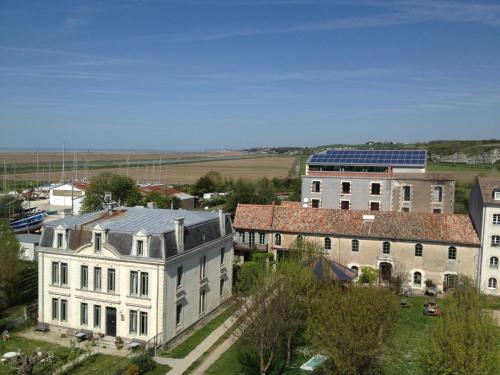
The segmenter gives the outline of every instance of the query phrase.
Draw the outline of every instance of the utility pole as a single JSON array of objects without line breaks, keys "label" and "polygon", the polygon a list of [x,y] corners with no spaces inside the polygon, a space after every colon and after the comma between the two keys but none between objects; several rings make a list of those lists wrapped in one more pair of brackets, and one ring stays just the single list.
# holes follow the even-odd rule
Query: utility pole
[{"label": "utility pole", "polygon": [[36,182],[36,186],[38,189],[39,185],[39,154],[37,150],[37,167]]}]

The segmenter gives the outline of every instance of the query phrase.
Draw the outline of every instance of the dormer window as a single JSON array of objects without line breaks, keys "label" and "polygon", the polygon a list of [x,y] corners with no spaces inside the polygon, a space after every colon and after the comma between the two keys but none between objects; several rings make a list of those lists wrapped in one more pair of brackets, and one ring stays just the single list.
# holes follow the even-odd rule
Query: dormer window
[{"label": "dormer window", "polygon": [[102,234],[100,233],[95,233],[94,242],[94,249],[96,252],[100,252],[101,250],[102,238]]},{"label": "dormer window", "polygon": [[57,248],[63,248],[63,243],[64,237],[63,233],[58,233],[57,236]]},{"label": "dormer window", "polygon": [[62,249],[66,249],[67,247],[67,233],[66,229],[62,226],[59,226],[54,229],[54,234],[52,246],[53,248]]},{"label": "dormer window", "polygon": [[144,231],[139,231],[134,235],[132,248],[131,255],[135,256],[146,257],[148,256],[148,241],[149,237],[148,237],[147,233],[143,232]]},{"label": "dormer window", "polygon": [[500,190],[496,190],[495,192],[494,190],[493,198],[494,196],[494,200],[496,200],[500,201]]}]

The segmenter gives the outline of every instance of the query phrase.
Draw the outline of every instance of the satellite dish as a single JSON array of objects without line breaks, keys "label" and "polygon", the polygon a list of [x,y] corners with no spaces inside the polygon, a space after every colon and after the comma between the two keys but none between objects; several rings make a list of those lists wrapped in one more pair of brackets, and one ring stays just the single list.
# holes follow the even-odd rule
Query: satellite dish
[{"label": "satellite dish", "polygon": [[308,203],[309,202],[309,198],[307,197],[306,196],[303,200],[304,203]]}]

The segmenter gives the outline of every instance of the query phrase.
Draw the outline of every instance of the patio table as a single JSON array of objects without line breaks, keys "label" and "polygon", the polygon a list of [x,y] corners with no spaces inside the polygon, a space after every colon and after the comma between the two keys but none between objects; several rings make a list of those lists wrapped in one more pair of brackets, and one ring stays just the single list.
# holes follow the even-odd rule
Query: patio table
[{"label": "patio table", "polygon": [[9,360],[14,358],[18,356],[18,353],[16,352],[7,352],[3,354],[3,358]]}]

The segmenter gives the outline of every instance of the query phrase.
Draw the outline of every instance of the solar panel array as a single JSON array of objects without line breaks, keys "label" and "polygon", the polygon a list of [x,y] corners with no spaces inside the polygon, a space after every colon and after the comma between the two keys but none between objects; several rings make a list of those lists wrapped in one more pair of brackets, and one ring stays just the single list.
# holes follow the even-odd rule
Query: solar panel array
[{"label": "solar panel array", "polygon": [[324,152],[312,155],[308,162],[311,164],[324,164],[347,165],[398,166],[424,167],[426,162],[427,152],[424,150],[414,150],[410,151],[406,150],[328,150]]}]

